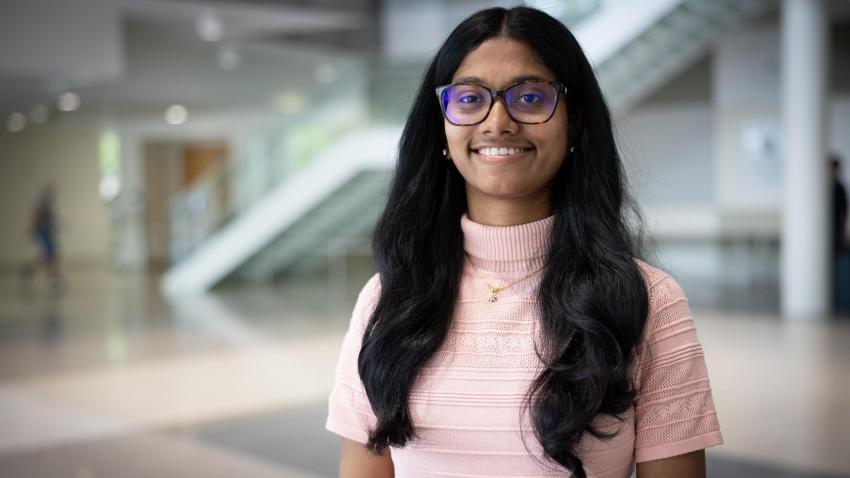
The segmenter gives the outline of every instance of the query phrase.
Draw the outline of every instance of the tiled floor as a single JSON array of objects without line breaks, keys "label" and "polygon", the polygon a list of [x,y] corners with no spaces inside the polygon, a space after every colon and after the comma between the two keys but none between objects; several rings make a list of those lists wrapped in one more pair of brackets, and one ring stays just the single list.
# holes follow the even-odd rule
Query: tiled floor
[{"label": "tiled floor", "polygon": [[[322,282],[273,287],[230,288],[205,297],[173,303],[162,300],[151,278],[71,271],[67,294],[52,298],[42,283],[24,291],[12,275],[0,279],[0,477],[250,477],[324,477],[336,475],[339,439],[323,429],[327,396],[339,347],[356,290],[366,277],[353,277],[347,290],[328,290]],[[708,451],[710,477],[850,477],[850,321],[833,319],[805,324],[781,322],[772,311],[777,296],[774,289],[712,293],[698,284],[681,281],[689,296],[708,365],[725,444]]]}]

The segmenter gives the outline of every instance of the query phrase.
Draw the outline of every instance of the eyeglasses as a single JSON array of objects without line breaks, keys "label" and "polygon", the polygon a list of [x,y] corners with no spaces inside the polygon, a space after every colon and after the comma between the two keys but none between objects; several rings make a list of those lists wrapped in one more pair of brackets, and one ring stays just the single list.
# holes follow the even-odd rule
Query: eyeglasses
[{"label": "eyeglasses", "polygon": [[437,87],[436,91],[444,117],[453,125],[464,126],[480,124],[487,118],[497,97],[501,97],[508,113],[514,122],[526,124],[537,124],[547,122],[553,115],[557,107],[559,96],[566,93],[567,89],[563,84],[553,81],[547,82],[531,80],[517,83],[503,90],[494,90],[482,85],[467,83],[458,83]]}]

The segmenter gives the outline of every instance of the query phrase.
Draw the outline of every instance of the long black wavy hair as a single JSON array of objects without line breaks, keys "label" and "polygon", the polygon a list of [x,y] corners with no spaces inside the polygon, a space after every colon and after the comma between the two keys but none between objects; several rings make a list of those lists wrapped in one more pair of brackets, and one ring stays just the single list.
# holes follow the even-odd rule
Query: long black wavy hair
[{"label": "long black wavy hair", "polygon": [[622,422],[636,395],[629,373],[635,347],[643,332],[648,306],[647,288],[635,258],[639,258],[643,220],[627,190],[626,179],[615,142],[608,108],[590,65],[576,39],[562,23],[542,12],[525,6],[508,9],[493,8],[476,12],[455,28],[428,67],[403,130],[396,169],[385,208],[374,231],[373,253],[381,285],[380,296],[366,327],[358,362],[359,372],[378,424],[369,434],[367,448],[377,453],[389,446],[401,447],[416,435],[407,400],[420,370],[442,345],[451,324],[464,262],[463,237],[460,220],[467,207],[464,180],[451,161],[445,161],[441,152],[446,142],[443,119],[434,91],[437,86],[448,83],[466,55],[487,40],[502,35],[527,43],[568,89],[569,144],[575,147],[554,178],[550,203],[554,219],[542,281],[538,292],[543,340],[536,347],[545,368],[529,388],[526,402],[537,438],[547,457],[580,477],[587,476],[574,448],[585,431],[602,440],[613,438],[618,432],[605,432],[590,423],[599,414],[610,415]]}]

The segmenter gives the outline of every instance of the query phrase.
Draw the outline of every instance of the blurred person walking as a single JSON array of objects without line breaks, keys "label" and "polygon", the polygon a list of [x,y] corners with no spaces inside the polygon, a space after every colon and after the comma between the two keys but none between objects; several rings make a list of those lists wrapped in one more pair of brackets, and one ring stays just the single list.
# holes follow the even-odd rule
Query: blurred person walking
[{"label": "blurred person walking", "polygon": [[837,313],[844,315],[850,312],[850,248],[848,248],[847,230],[848,200],[846,190],[841,181],[841,160],[837,154],[833,154],[830,159],[832,174],[832,229],[834,304]]},{"label": "blurred person walking", "polygon": [[50,182],[45,185],[33,210],[27,235],[34,240],[39,248],[39,257],[30,262],[23,265],[20,272],[21,278],[29,285],[35,275],[41,268],[46,273],[50,280],[51,290],[55,293],[61,293],[65,287],[64,281],[60,266],[58,236],[59,228],[56,204],[57,191],[54,183]]}]

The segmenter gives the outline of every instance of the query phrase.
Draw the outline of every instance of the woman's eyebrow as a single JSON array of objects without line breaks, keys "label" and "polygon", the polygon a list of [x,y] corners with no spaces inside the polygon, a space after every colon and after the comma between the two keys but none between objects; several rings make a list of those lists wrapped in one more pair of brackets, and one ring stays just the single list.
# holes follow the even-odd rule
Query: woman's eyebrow
[{"label": "woman's eyebrow", "polygon": [[[548,81],[541,76],[537,75],[522,75],[511,79],[506,86],[517,83],[525,81]],[[484,80],[479,77],[475,76],[465,76],[454,81],[457,83],[472,83],[485,84]]]}]

